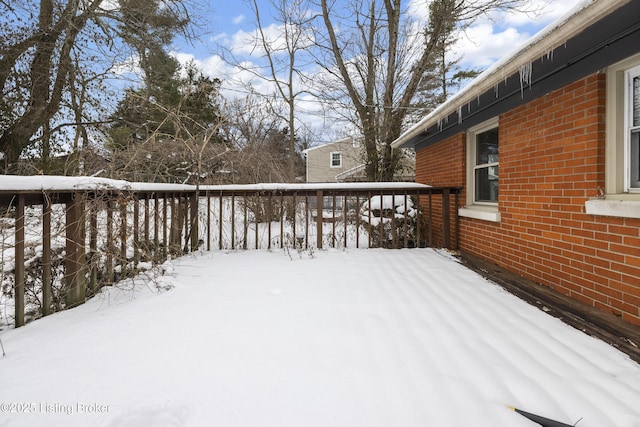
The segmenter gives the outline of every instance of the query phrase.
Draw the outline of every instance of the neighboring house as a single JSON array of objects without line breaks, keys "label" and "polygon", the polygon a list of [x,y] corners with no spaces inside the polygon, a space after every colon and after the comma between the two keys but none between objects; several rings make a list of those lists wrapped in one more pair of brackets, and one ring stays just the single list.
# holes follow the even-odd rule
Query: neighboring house
[{"label": "neighboring house", "polygon": [[[306,149],[303,152],[306,158],[306,183],[351,182],[360,182],[368,180],[365,171],[365,156],[364,148],[361,144],[362,138],[349,138]],[[395,181],[411,182],[415,181],[415,158],[413,150],[405,150],[399,164]]]},{"label": "neighboring house", "polygon": [[346,182],[344,181],[362,180],[364,176],[364,160],[365,156],[360,138],[346,138],[341,140],[310,148],[303,151],[306,157],[306,182],[308,183]]},{"label": "neighboring house", "polygon": [[395,141],[393,147],[411,147],[416,149],[416,182],[439,186],[463,186],[464,192],[459,210],[460,249],[483,258],[604,311],[611,312],[634,324],[640,323],[640,1],[587,0],[527,42],[520,50],[497,63]]}]

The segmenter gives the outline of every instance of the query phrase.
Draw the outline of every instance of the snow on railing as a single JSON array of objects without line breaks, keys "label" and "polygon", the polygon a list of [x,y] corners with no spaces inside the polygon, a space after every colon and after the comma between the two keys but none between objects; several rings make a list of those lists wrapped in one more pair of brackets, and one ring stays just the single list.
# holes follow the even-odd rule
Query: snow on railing
[{"label": "snow on railing", "polygon": [[195,250],[284,249],[291,253],[331,247],[346,248],[386,247],[391,248],[435,246],[457,248],[457,210],[460,187],[433,187],[412,183],[376,183],[278,184],[199,186],[172,184],[137,183],[90,177],[0,176],[0,303],[10,301],[14,309],[14,319],[0,309],[0,323],[22,325],[28,320],[82,303],[106,285],[111,285],[142,270],[161,264],[171,257]]}]

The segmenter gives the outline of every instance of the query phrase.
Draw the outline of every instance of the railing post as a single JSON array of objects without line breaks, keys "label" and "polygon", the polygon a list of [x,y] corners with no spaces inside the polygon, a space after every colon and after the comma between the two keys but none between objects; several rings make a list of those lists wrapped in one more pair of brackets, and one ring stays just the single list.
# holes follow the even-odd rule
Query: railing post
[{"label": "railing post", "polygon": [[171,206],[170,204],[171,212],[169,242],[170,253],[173,255],[179,254],[180,250],[182,222],[183,222],[182,216],[181,195],[176,196],[173,192],[171,195]]},{"label": "railing post", "polygon": [[309,244],[308,240],[309,236],[309,198],[308,194],[305,194],[305,246],[305,250],[309,248]]},{"label": "railing post", "polygon": [[428,195],[428,207],[429,211],[428,218],[429,216],[428,223],[428,247],[433,247],[433,193],[430,189]]},{"label": "railing post", "polygon": [[89,229],[90,236],[89,240],[90,244],[89,253],[89,287],[92,293],[95,293],[98,289],[98,265],[99,258],[97,240],[98,235],[97,212],[97,207],[98,199],[93,199],[89,208],[90,222],[90,231]]},{"label": "railing post", "polygon": [[356,233],[356,248],[359,248],[360,226],[360,218],[361,214],[360,209],[360,196],[358,192],[356,195],[355,215]]},{"label": "railing post", "polygon": [[322,249],[323,219],[322,215],[323,215],[322,211],[323,207],[323,191],[319,189],[316,193],[316,223],[317,239],[316,243],[318,249]]},{"label": "railing post", "polygon": [[114,204],[113,200],[109,198],[106,203],[107,214],[106,247],[106,263],[105,267],[106,271],[106,283],[110,285],[114,283],[114,261],[113,256],[115,252],[113,241],[113,222]]},{"label": "railing post", "polygon": [[139,251],[141,247],[141,243],[139,225],[139,199],[137,194],[132,195],[133,207],[133,257],[134,269],[137,268],[140,259],[139,255]]},{"label": "railing post", "polygon": [[19,327],[25,325],[24,310],[25,283],[24,248],[25,243],[24,239],[25,235],[24,228],[25,223],[24,218],[25,200],[23,194],[18,194],[17,199],[15,218],[15,290],[14,294],[15,300],[15,327]]},{"label": "railing post", "polygon": [[453,248],[457,251],[460,247],[460,218],[458,212],[459,207],[460,189],[458,188],[455,192],[455,208],[454,206],[455,212],[454,211],[455,219],[455,231],[456,235],[455,248]]},{"label": "railing post", "polygon": [[343,196],[343,213],[344,229],[343,242],[344,248],[347,248],[347,244],[348,240],[347,238],[347,234],[348,226],[347,228],[348,218],[347,206],[348,200],[347,201],[347,196],[346,192]]},{"label": "railing post", "polygon": [[218,228],[219,250],[223,250],[223,194],[221,191],[218,200],[218,210],[219,208],[218,217]]},{"label": "railing post", "polygon": [[230,217],[231,221],[231,249],[234,250],[236,249],[235,244],[235,193],[231,193],[231,213]]},{"label": "railing post", "polygon": [[416,248],[420,248],[421,246],[422,235],[421,230],[424,218],[423,211],[421,214],[421,204],[422,202],[420,196],[420,192],[416,192],[416,196],[415,194],[417,204],[416,208],[418,212],[416,216]]},{"label": "railing post", "polygon": [[211,197],[209,193],[209,190],[206,190],[207,208],[207,217],[206,221],[207,227],[207,251],[211,251]]},{"label": "railing post", "polygon": [[450,248],[450,192],[449,188],[444,188],[442,196],[442,204],[443,238],[443,248]]},{"label": "railing post", "polygon": [[199,192],[197,189],[191,201],[190,211],[191,223],[191,229],[187,232],[190,234],[191,244],[191,251],[197,251],[199,244]]},{"label": "railing post", "polygon": [[150,249],[151,243],[150,245],[151,240],[150,233],[150,205],[149,194],[145,194],[144,205],[144,242],[143,249],[144,261],[150,261]]},{"label": "railing post", "polygon": [[296,219],[296,205],[297,201],[296,198],[296,194],[294,191],[292,198],[292,207],[291,212],[293,212],[292,219],[292,242],[293,246],[297,248]]},{"label": "railing post", "polygon": [[[153,196],[154,203],[153,206],[153,244],[152,249],[150,248],[149,253],[149,257],[154,263],[158,261],[159,245],[159,220],[160,216],[159,205],[159,197],[158,193],[154,193]],[[149,247],[150,245],[151,239],[149,242]]]},{"label": "railing post", "polygon": [[[408,241],[408,200],[409,196],[407,191],[405,189],[403,197],[404,202],[403,209],[404,209],[403,216],[404,216],[402,228],[402,233],[404,237],[404,240],[401,247],[407,248],[409,246]],[[416,228],[420,227],[419,226],[416,215]],[[416,208],[417,210],[417,205]]]},{"label": "railing post", "polygon": [[127,201],[124,195],[121,194],[119,204],[120,202],[120,250],[119,259],[121,270],[121,277],[126,277],[127,271],[127,224]]},{"label": "railing post", "polygon": [[184,248],[183,253],[186,253],[190,251],[190,239],[191,207],[191,198],[185,193],[181,193],[181,200],[183,200],[183,218],[181,234],[184,236],[184,245],[180,247]]},{"label": "railing post", "polygon": [[284,223],[286,216],[286,210],[284,202],[284,193],[280,193],[279,208],[279,212],[280,234],[280,239],[279,237],[280,244],[280,248],[284,248]]},{"label": "railing post", "polygon": [[51,261],[51,203],[49,198],[45,195],[43,203],[43,243],[42,266],[43,308],[43,316],[51,314],[52,292]]},{"label": "railing post", "polygon": [[272,219],[273,209],[272,196],[272,192],[268,192],[268,207],[266,211],[267,213],[267,219],[268,227],[267,225],[268,233],[268,238],[267,249],[271,250],[272,228],[272,223],[271,225]]},{"label": "railing post", "polygon": [[166,260],[169,246],[168,243],[167,229],[168,223],[168,209],[167,207],[168,193],[163,193],[162,204],[162,244],[157,246],[156,260],[159,262],[163,262]]},{"label": "railing post", "polygon": [[86,293],[86,287],[84,269],[85,269],[84,226],[84,203],[85,197],[84,193],[74,192],[66,206],[66,246],[65,269],[66,289],[65,300],[67,308],[75,306],[84,302]]},{"label": "railing post", "polygon": [[[260,248],[259,247],[259,235],[258,228],[259,230],[260,219],[258,215],[259,208],[261,196],[262,193],[256,193],[255,195],[255,199],[256,203],[253,203],[254,209],[254,220],[255,224],[254,228],[255,248],[256,249]],[[246,194],[245,196],[245,204],[246,202]]]},{"label": "railing post", "polygon": [[372,234],[374,227],[371,223],[372,217],[371,207],[371,203],[372,193],[369,191],[367,194],[367,209],[368,213],[367,222],[369,224],[368,231],[368,248],[371,248],[372,244]]},{"label": "railing post", "polygon": [[246,193],[242,193],[243,215],[243,241],[242,248],[243,250],[247,250],[248,244],[248,216],[247,197],[247,193],[245,192]]},{"label": "railing post", "polygon": [[383,215],[384,199],[384,194],[382,190],[380,190],[379,195],[379,210],[380,220],[378,226],[378,248],[387,248],[387,245],[384,239],[386,238],[384,230],[384,219]]},{"label": "railing post", "polygon": [[331,241],[330,246],[332,247],[336,247],[336,212],[336,197],[335,190],[332,190],[331,195],[332,193],[331,200],[332,205],[331,222],[332,233],[331,236]]}]

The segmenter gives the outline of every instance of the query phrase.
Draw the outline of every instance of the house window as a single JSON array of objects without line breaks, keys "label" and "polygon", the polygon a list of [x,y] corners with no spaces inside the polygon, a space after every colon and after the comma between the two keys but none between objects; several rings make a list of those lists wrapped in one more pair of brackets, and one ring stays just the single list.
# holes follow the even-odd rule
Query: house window
[{"label": "house window", "polygon": [[637,66],[625,72],[625,97],[624,101],[625,113],[625,122],[624,126],[625,138],[625,148],[626,172],[625,176],[626,188],[629,192],[636,192],[640,191],[640,66]]},{"label": "house window", "polygon": [[474,203],[498,203],[498,127],[477,133],[476,132],[474,144],[475,153],[474,178]]},{"label": "house window", "polygon": [[333,168],[337,168],[342,166],[342,153],[340,152],[331,152],[330,155],[330,166]]},{"label": "house window", "polygon": [[498,209],[498,199],[499,141],[498,119],[496,118],[468,130],[467,136],[467,202],[465,207],[458,211],[461,216],[497,222],[501,221]]},{"label": "house window", "polygon": [[617,217],[640,218],[640,90],[638,86],[640,82],[640,53],[607,67],[606,84],[605,165],[605,187],[597,189],[592,199],[588,200],[585,204],[587,214]]}]

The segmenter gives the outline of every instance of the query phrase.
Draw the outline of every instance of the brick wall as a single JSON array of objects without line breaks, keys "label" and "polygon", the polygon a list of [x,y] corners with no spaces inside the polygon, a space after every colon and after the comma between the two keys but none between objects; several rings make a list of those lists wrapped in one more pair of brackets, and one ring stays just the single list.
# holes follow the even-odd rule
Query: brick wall
[{"label": "brick wall", "polygon": [[[499,132],[500,158],[499,210],[501,215],[500,224],[461,217],[461,249],[491,260],[500,265],[600,309],[611,312],[633,323],[640,324],[640,220],[585,215],[585,201],[600,194],[598,188],[604,188],[605,133],[605,101],[606,87],[604,74],[594,74],[500,116]],[[464,161],[465,138],[462,134],[417,152],[417,182],[435,185],[465,185]]]},{"label": "brick wall", "polygon": [[[464,135],[460,134],[450,138],[438,144],[433,145],[426,149],[417,151],[416,156],[416,182],[430,185],[435,187],[442,186],[465,186],[465,146],[466,140]],[[443,246],[443,229],[437,225],[442,223],[442,199],[435,196],[432,200],[432,211],[434,227],[432,233],[434,246]],[[456,234],[455,225],[453,220],[456,209],[455,199],[452,195],[450,201],[451,225],[451,239],[454,239]],[[424,196],[419,199],[425,215],[428,215],[428,196]],[[464,200],[464,193],[459,200]]]}]

